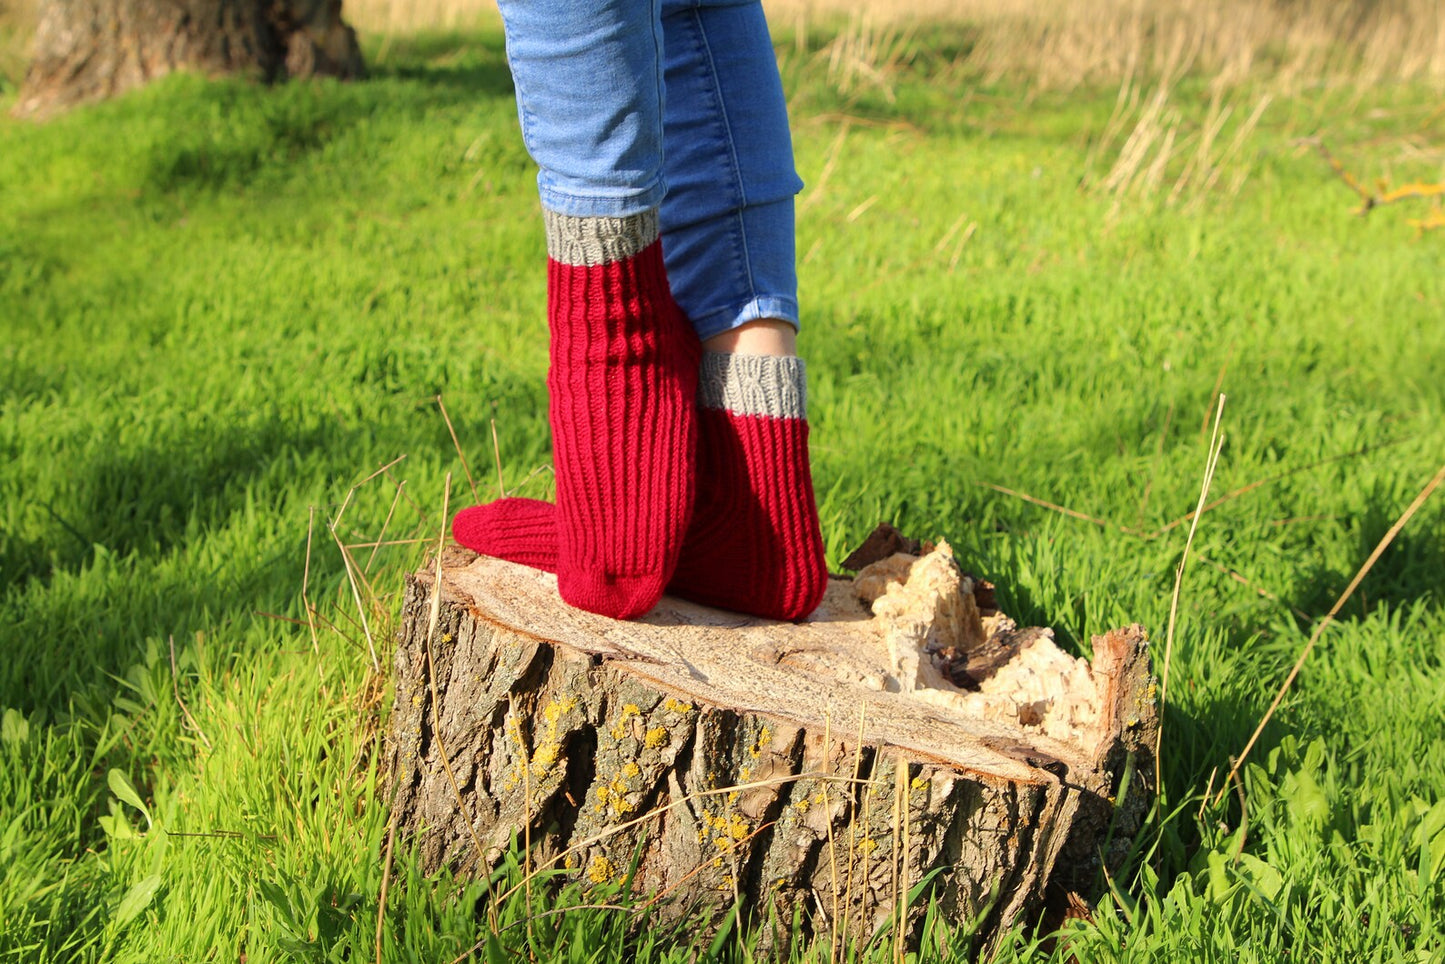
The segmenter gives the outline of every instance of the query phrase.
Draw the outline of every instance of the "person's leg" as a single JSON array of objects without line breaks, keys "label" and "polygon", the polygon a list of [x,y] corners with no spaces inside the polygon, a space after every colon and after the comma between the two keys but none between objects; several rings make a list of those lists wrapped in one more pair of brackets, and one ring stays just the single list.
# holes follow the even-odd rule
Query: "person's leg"
[{"label": "person's leg", "polygon": [[[792,355],[798,317],[794,255],[793,195],[801,186],[794,171],[784,101],[766,25],[758,3],[697,4],[686,0],[668,0],[663,21],[667,53],[666,174],[669,188],[662,209],[664,247],[672,289],[711,350],[704,358],[699,404],[699,500],[670,590],[698,601],[773,618],[800,618],[817,607],[827,580],[809,465],[803,364]],[[536,500],[509,500],[489,510],[515,538],[492,537],[493,554],[547,569],[556,552],[546,539],[552,507]]]},{"label": "person's leg", "polygon": [[[554,546],[545,554],[558,574],[559,592],[572,605],[622,619],[640,614],[653,606],[674,572],[693,500],[697,341],[670,293],[659,242],[658,207],[665,190],[662,178],[662,70],[659,13],[655,0],[623,0],[583,5],[504,0],[501,5],[524,140],[539,168],[538,180],[547,239],[548,312],[551,347],[548,380],[557,487]],[[452,528],[458,541],[480,551],[524,561],[536,526],[528,518],[476,508],[459,513]]]},{"label": "person's leg", "polygon": [[802,186],[795,169],[784,95],[762,7],[758,0],[662,0],[666,92],[664,172],[669,187],[661,208],[664,249],[673,292],[708,350],[766,354],[794,354],[798,319],[793,199]]},{"label": "person's leg", "polygon": [[827,578],[809,461],[804,364],[795,356],[798,319],[793,197],[802,186],[795,171],[784,95],[762,7],[756,0],[664,0],[663,26],[667,62],[664,173],[669,185],[662,207],[663,242],[673,291],[705,345],[698,401],[698,494],[694,515],[670,591],[704,603],[779,618],[798,618],[812,611],[821,599]]}]

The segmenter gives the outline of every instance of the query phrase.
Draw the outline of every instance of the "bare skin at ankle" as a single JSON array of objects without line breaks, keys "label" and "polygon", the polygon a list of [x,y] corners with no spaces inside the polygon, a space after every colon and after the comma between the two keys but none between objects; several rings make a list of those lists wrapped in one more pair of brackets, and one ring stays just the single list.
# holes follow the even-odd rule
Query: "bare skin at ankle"
[{"label": "bare skin at ankle", "polygon": [[792,357],[796,355],[797,330],[790,323],[775,319],[758,319],[711,337],[702,343],[704,349],[713,352]]}]

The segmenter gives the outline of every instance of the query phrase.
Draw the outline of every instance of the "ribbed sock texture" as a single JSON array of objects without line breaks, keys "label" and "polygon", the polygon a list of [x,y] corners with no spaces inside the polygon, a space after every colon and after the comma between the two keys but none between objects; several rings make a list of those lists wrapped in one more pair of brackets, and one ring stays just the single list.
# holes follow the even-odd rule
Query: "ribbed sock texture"
[{"label": "ribbed sock texture", "polygon": [[[808,426],[804,416],[804,369],[800,360],[710,353],[703,358],[698,435],[698,493],[692,521],[669,590],[694,601],[776,619],[799,619],[816,609],[826,588],[827,575],[809,464]],[[556,514],[551,504],[528,499],[508,499],[467,512],[478,513],[476,527],[493,534],[478,551],[549,570],[555,568],[557,555]]]},{"label": "ribbed sock texture", "polygon": [[627,218],[575,218],[548,212],[548,307],[551,342],[548,382],[557,490],[554,566],[547,565],[546,539],[533,539],[547,527],[527,500],[507,500],[459,513],[452,530],[459,542],[478,551],[557,572],[560,596],[571,605],[622,620],[640,615],[656,604],[675,569],[690,516],[694,492],[695,401],[699,351],[696,337],[672,298],[665,275],[654,212]]},{"label": "ribbed sock texture", "polygon": [[694,517],[669,591],[698,602],[776,619],[798,619],[815,610],[826,588],[827,574],[809,461],[808,426],[805,416],[805,368],[798,358],[709,353],[703,359],[699,397],[698,491]]},{"label": "ribbed sock texture", "polygon": [[557,511],[552,503],[522,498],[506,498],[491,503],[464,509],[453,519],[452,532],[457,542],[480,553],[550,572],[557,572]]}]

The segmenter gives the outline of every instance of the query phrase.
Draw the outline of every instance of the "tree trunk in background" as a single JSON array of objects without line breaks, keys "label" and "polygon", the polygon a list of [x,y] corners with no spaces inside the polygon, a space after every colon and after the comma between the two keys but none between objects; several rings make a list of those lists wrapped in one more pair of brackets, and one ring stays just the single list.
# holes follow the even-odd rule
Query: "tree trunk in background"
[{"label": "tree trunk in background", "polygon": [[13,113],[20,116],[43,117],[77,104],[103,99],[142,85],[175,70],[191,70],[210,75],[242,73],[267,81],[296,77],[328,76],[346,79],[362,76],[364,67],[354,31],[341,20],[341,0],[43,0],[33,44],[33,57]]},{"label": "tree trunk in background", "polygon": [[[1102,865],[1116,870],[1151,803],[1156,730],[1147,644],[1137,625],[1095,638],[1093,666],[1060,652],[1046,630],[1019,629],[993,606],[991,588],[961,575],[944,545],[923,558],[899,553],[864,569],[855,581],[833,578],[821,608],[804,624],[773,623],[666,598],[644,620],[620,623],[567,607],[557,598],[553,576],[460,550],[443,554],[440,588],[433,571],[410,578],[395,659],[396,689],[387,755],[396,828],[429,872],[447,865],[465,875],[485,876],[513,838],[530,840],[535,867],[552,860],[586,882],[602,884],[629,871],[637,894],[668,894],[671,914],[713,907],[716,922],[737,900],[758,922],[775,913],[785,929],[797,911],[813,934],[830,932],[863,942],[892,921],[915,939],[928,899],[954,924],[976,923],[975,946],[987,947],[1010,926],[1096,882]],[[922,882],[923,891],[900,905],[899,897]]]}]

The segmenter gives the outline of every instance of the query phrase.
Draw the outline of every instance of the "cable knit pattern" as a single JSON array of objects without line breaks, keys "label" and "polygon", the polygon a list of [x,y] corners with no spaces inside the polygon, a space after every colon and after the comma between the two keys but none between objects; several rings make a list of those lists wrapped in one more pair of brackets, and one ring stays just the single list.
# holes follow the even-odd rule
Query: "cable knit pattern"
[{"label": "cable knit pattern", "polygon": [[806,418],[805,366],[800,358],[709,352],[704,354],[699,377],[699,407],[704,408],[723,409],[738,414],[800,419]]},{"label": "cable knit pattern", "polygon": [[653,209],[628,217],[578,217],[561,214],[543,209],[549,259],[563,265],[578,266],[595,266],[627,260],[639,254],[659,238],[658,211]]}]

